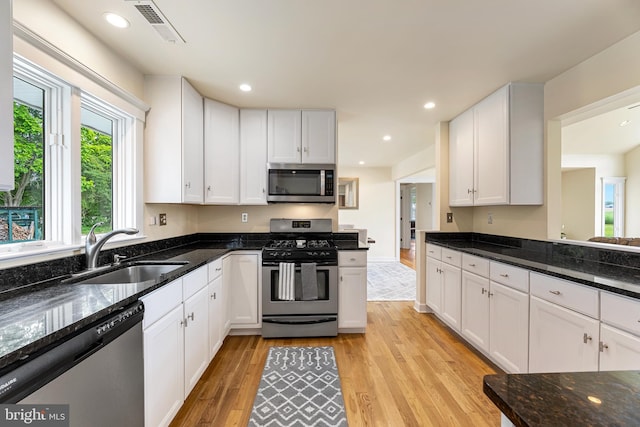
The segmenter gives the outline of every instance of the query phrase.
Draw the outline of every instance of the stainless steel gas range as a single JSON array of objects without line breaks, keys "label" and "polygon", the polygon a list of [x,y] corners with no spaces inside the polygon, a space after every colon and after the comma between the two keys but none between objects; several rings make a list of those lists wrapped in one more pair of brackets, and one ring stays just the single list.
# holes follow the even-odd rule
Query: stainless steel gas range
[{"label": "stainless steel gas range", "polygon": [[336,336],[338,331],[338,257],[337,250],[332,240],[332,219],[270,219],[270,241],[262,250],[262,287],[262,336],[266,338],[289,337]]}]

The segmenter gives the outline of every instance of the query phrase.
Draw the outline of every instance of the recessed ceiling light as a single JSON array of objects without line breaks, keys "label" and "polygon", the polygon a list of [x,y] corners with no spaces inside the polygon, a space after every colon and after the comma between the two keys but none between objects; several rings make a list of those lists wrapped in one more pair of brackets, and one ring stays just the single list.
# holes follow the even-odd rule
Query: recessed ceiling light
[{"label": "recessed ceiling light", "polygon": [[426,102],[428,103],[424,104],[424,108],[427,109],[433,109],[435,107],[435,103],[433,102]]},{"label": "recessed ceiling light", "polygon": [[383,140],[385,141],[389,141],[391,140],[391,136],[389,135],[385,135],[384,137],[383,135]]},{"label": "recessed ceiling light", "polygon": [[106,21],[112,25],[118,28],[128,28],[130,25],[129,21],[127,20],[123,17],[117,14],[111,12],[107,12],[103,14],[103,15]]},{"label": "recessed ceiling light", "polygon": [[622,127],[623,127],[631,123],[631,121],[629,120],[625,120],[623,121],[618,125]]},{"label": "recessed ceiling light", "polygon": [[252,90],[252,87],[248,84],[244,83],[246,84],[241,84],[239,87],[241,91],[246,92],[248,92]]},{"label": "recessed ceiling light", "polygon": [[359,161],[360,166],[361,165],[364,165],[366,163],[363,161]]}]

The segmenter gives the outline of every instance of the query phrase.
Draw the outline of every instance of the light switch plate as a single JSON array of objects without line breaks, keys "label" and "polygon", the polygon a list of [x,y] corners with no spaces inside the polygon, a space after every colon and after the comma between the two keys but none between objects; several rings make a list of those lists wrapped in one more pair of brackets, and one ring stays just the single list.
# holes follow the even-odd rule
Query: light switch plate
[{"label": "light switch plate", "polygon": [[453,221],[453,213],[449,212],[446,215],[446,222],[448,223],[452,223]]}]

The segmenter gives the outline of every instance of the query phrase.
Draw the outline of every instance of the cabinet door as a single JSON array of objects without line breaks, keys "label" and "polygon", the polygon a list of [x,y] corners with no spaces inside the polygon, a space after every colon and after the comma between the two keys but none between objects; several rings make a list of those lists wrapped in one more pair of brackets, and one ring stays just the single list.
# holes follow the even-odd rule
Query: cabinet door
[{"label": "cabinet door", "polygon": [[205,186],[204,191],[206,204],[237,204],[239,200],[239,112],[237,108],[208,99],[205,101],[204,122],[204,149],[205,167],[204,178]]},{"label": "cabinet door", "polygon": [[367,271],[366,267],[348,267],[339,269],[339,274],[340,280],[339,287],[338,324],[339,328],[365,328],[367,323]]},{"label": "cabinet door", "polygon": [[232,326],[246,326],[257,327],[259,323],[258,303],[259,299],[258,262],[258,255],[248,254],[232,254],[223,260],[223,281],[230,281],[225,288],[230,290],[230,299],[229,303],[230,311],[230,319]]},{"label": "cabinet door", "polygon": [[442,287],[441,268],[442,262],[427,256],[426,269],[427,267],[426,278],[426,303],[431,310],[436,314],[440,314],[442,310]]},{"label": "cabinet door", "polygon": [[203,152],[203,99],[197,91],[184,79],[182,79],[182,145],[183,163],[182,167],[183,179],[183,202],[190,203],[203,203],[203,162],[202,158]]},{"label": "cabinet door", "polygon": [[474,152],[475,159],[474,172],[475,205],[496,205],[509,203],[509,124],[508,117],[509,95],[509,87],[505,86],[492,94],[479,103],[474,108],[474,117],[476,133]]},{"label": "cabinet door", "polygon": [[209,360],[212,360],[222,344],[223,339],[224,317],[225,313],[223,312],[222,305],[223,298],[222,291],[222,276],[219,276],[208,285],[209,303],[208,307],[209,311]]},{"label": "cabinet door", "polygon": [[165,316],[143,331],[144,365],[144,397],[145,427],[167,426],[181,407],[184,400],[184,340],[183,317],[183,307],[182,303]]},{"label": "cabinet door", "polygon": [[301,153],[301,130],[302,116],[300,110],[268,110],[268,163],[300,163],[302,158]]},{"label": "cabinet door", "polygon": [[248,110],[242,109],[240,112],[240,204],[259,205],[267,204],[266,198],[267,156],[267,110]]},{"label": "cabinet door", "polygon": [[331,164],[335,163],[336,118],[335,111],[302,111],[302,163]]},{"label": "cabinet door", "polygon": [[184,315],[186,323],[184,341],[184,369],[185,373],[184,392],[185,400],[209,364],[209,348],[208,344],[209,340],[208,301],[208,288],[206,286],[184,302]]},{"label": "cabinet door", "polygon": [[527,294],[491,281],[490,298],[490,356],[509,373],[528,373],[529,311],[529,298]]},{"label": "cabinet door", "polygon": [[601,324],[600,335],[601,346],[600,361],[600,371],[623,370],[640,370],[640,337],[628,333],[605,324]]},{"label": "cabinet door", "polygon": [[12,2],[0,2],[0,15],[1,19],[0,26],[0,140],[0,191],[12,190],[14,186],[14,158],[13,135],[13,88],[12,77],[13,73],[12,16]]},{"label": "cabinet door", "polygon": [[474,119],[473,110],[468,110],[450,122],[449,127],[449,206],[473,206],[474,198]]},{"label": "cabinet door", "polygon": [[540,299],[531,295],[530,303],[529,373],[547,372],[598,371],[598,343],[599,321]]},{"label": "cabinet door", "polygon": [[443,320],[452,328],[457,331],[460,331],[461,311],[461,269],[443,262],[441,265],[442,287],[442,306],[441,315]]},{"label": "cabinet door", "polygon": [[463,270],[461,279],[462,305],[461,334],[466,338],[475,346],[484,351],[489,351],[490,326],[489,301],[488,295],[490,286],[489,279],[464,271]]}]

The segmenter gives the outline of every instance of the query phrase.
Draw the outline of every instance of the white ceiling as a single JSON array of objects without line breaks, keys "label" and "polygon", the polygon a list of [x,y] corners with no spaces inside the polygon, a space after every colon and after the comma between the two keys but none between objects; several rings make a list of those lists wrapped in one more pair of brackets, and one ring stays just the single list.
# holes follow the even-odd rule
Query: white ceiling
[{"label": "white ceiling", "polygon": [[[53,0],[65,11],[146,74],[182,74],[205,96],[241,107],[313,108],[334,107],[338,112],[339,165],[352,166],[362,159],[369,166],[391,166],[433,144],[436,123],[449,120],[494,90],[510,81],[544,82],[640,29],[640,0],[297,0],[154,0],[157,6],[186,41],[183,45],[166,43],[133,7],[135,1],[115,0]],[[116,30],[101,19],[105,11],[119,12],[131,22],[130,29]],[[249,93],[239,92],[238,84],[248,82],[255,88]],[[422,106],[429,100],[437,103],[435,110],[425,110]],[[390,142],[381,141],[385,134],[393,136]]]}]

